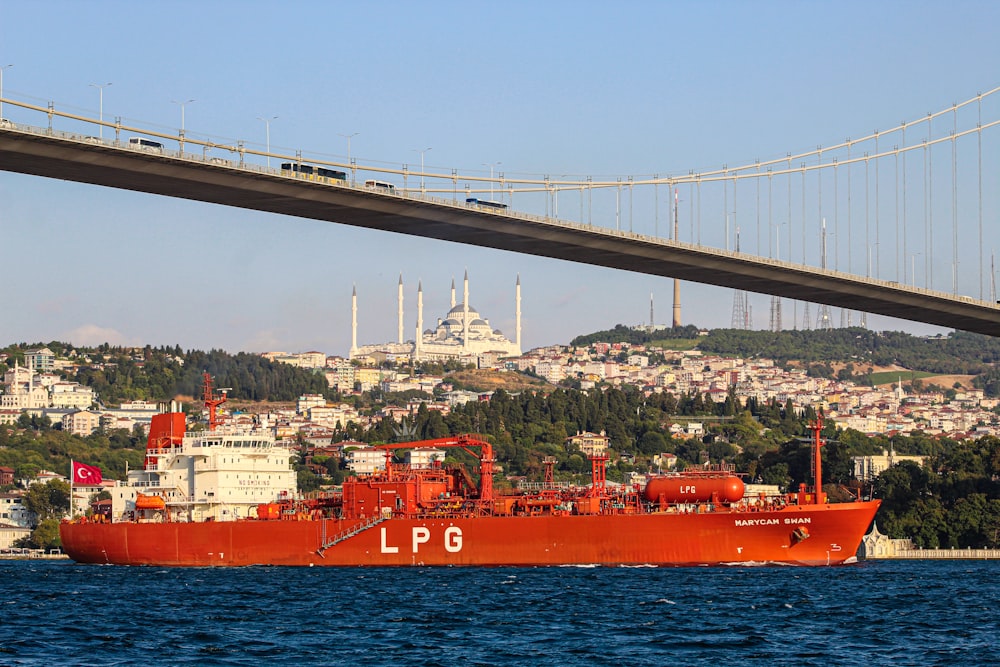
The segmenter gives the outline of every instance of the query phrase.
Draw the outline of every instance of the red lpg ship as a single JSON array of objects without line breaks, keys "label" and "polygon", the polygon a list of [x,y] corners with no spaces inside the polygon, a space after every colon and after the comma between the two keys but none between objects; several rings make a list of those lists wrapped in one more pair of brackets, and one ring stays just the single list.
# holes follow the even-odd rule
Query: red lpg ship
[{"label": "red lpg ship", "polygon": [[[160,566],[421,566],[686,565],[759,564],[832,565],[853,562],[860,541],[873,519],[880,501],[829,503],[818,486],[789,494],[747,497],[741,477],[723,468],[652,476],[645,485],[616,485],[606,482],[606,456],[591,456],[591,484],[581,487],[554,482],[552,460],[546,463],[544,481],[508,490],[494,489],[494,455],[489,441],[472,435],[375,446],[384,451],[384,469],[347,479],[340,489],[304,497],[297,494],[288,449],[278,446],[265,428],[233,432],[216,426],[215,407],[226,399],[214,396],[206,377],[205,400],[210,413],[209,431],[185,433],[185,416],[180,411],[156,415],[151,423],[144,469],[129,473],[127,485],[116,488],[110,512],[61,523],[60,534],[65,552],[76,562]],[[478,458],[477,480],[465,467],[432,459],[425,463],[400,464],[392,459],[398,450],[442,452],[457,447]],[[811,426],[815,479],[821,479],[821,419]]]}]

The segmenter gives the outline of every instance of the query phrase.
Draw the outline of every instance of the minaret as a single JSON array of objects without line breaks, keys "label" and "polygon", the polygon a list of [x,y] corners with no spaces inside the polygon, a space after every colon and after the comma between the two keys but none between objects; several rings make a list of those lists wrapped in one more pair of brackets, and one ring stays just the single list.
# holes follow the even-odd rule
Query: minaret
[{"label": "minaret", "polygon": [[652,330],[655,324],[654,315],[654,305],[653,294],[651,291],[650,296],[650,312],[649,321],[650,329]]},{"label": "minaret", "polygon": [[422,282],[418,280],[417,305],[417,317],[416,332],[414,346],[414,361],[419,361],[421,353],[421,347],[423,327],[423,309]]},{"label": "minaret", "polygon": [[518,273],[516,284],[516,291],[515,300],[516,298],[515,314],[516,342],[515,340],[518,355],[522,354],[521,339],[521,288],[520,279]]},{"label": "minaret", "polygon": [[352,341],[349,356],[352,357],[356,355],[358,350],[357,343],[357,301],[356,286],[354,286],[352,293]]},{"label": "minaret", "polygon": [[401,274],[400,274],[398,286],[398,343],[404,343],[404,322],[403,317],[404,313],[403,304],[403,283]]},{"label": "minaret", "polygon": [[468,273],[466,268],[464,278],[464,292],[463,315],[463,349],[468,352],[469,346],[469,288]]},{"label": "minaret", "polygon": [[450,308],[454,308],[456,304],[456,291],[454,278],[452,278],[451,287],[451,293]]}]

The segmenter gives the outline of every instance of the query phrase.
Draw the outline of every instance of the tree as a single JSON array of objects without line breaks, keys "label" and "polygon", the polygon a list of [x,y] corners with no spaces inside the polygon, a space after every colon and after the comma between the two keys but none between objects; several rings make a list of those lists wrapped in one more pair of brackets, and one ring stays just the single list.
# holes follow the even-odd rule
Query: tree
[{"label": "tree", "polygon": [[319,488],[321,480],[318,476],[307,468],[303,467],[297,470],[297,479],[299,491],[305,493],[313,491]]},{"label": "tree", "polygon": [[708,444],[708,453],[711,460],[718,462],[724,460],[731,461],[736,454],[736,450],[729,442],[719,441]]},{"label": "tree", "polygon": [[52,549],[61,548],[61,540],[59,534],[59,520],[54,518],[49,518],[40,522],[30,535],[14,542],[14,546],[19,548],[40,549],[48,550]]},{"label": "tree", "polygon": [[41,522],[47,519],[59,519],[68,514],[70,507],[70,489],[68,483],[60,480],[51,480],[44,484],[37,483],[30,486],[22,501],[26,508],[35,513]]},{"label": "tree", "polygon": [[966,497],[958,499],[948,517],[948,522],[957,540],[958,545],[975,548],[988,548],[990,541],[990,537],[987,533],[991,524],[990,504],[985,494],[979,493],[973,493]]},{"label": "tree", "polygon": [[774,464],[762,469],[760,473],[761,483],[776,485],[782,488],[786,488],[791,479],[788,473],[788,465],[782,462]]},{"label": "tree", "polygon": [[648,431],[639,438],[636,446],[639,453],[649,455],[653,455],[662,453],[666,451],[666,441],[662,434],[655,431]]}]

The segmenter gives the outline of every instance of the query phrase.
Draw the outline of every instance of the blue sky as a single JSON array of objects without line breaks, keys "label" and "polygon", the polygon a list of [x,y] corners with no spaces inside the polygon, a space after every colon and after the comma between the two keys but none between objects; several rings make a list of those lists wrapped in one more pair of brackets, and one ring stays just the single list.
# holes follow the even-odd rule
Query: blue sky
[{"label": "blue sky", "polygon": [[[988,2],[514,2],[4,2],[0,26],[4,96],[97,116],[101,83],[104,115],[171,132],[179,127],[182,100],[188,133],[263,144],[269,117],[271,149],[345,155],[348,134],[358,161],[417,165],[422,148],[428,170],[475,172],[498,162],[507,173],[605,176],[685,172],[803,151],[945,108],[1000,84],[999,4]],[[0,212],[7,288],[0,341],[179,345],[191,349],[318,351],[345,355],[350,345],[350,293],[356,284],[359,296],[359,343],[393,340],[396,332],[396,285],[401,272],[406,286],[406,332],[413,335],[417,280],[424,284],[425,326],[447,311],[450,282],[469,270],[473,306],[506,333],[513,333],[514,279],[522,277],[524,347],[563,343],[579,333],[648,321],[650,292],[654,294],[657,322],[669,322],[671,280],[343,226],[0,172]],[[704,327],[730,326],[732,291],[683,283],[683,320]],[[871,316],[869,327],[925,333],[937,328]],[[753,296],[755,326],[767,327],[769,296]]]}]

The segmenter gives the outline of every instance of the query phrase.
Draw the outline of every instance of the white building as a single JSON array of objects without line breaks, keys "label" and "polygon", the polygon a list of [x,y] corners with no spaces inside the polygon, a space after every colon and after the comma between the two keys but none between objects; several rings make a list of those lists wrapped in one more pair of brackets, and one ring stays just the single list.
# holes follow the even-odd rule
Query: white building
[{"label": "white building", "polygon": [[49,403],[49,393],[48,389],[35,381],[35,375],[33,371],[16,367],[5,374],[5,383],[7,390],[0,398],[0,409],[7,410],[36,410],[48,407]]},{"label": "white building", "polygon": [[0,524],[12,525],[17,527],[30,529],[37,521],[37,515],[33,512],[27,509],[22,503],[22,497],[20,494],[8,493],[0,494]]},{"label": "white building", "polygon": [[356,474],[370,474],[376,471],[385,469],[386,457],[385,451],[369,447],[364,447],[345,451],[344,455],[347,468]]},{"label": "white building", "polygon": [[353,391],[355,380],[355,368],[348,360],[337,357],[327,363],[328,370],[325,371],[325,376],[327,380],[328,386],[342,392]]},{"label": "white building", "polygon": [[445,317],[439,319],[435,329],[423,328],[423,296],[422,285],[418,284],[417,299],[417,319],[414,340],[407,341],[404,334],[403,285],[401,276],[398,287],[398,341],[357,347],[357,299],[356,290],[352,295],[352,340],[351,359],[378,353],[404,354],[415,360],[442,361],[465,358],[475,360],[482,355],[493,355],[501,357],[513,357],[521,355],[521,310],[520,281],[518,276],[515,288],[515,340],[511,341],[499,329],[493,329],[488,320],[469,304],[469,281],[467,271],[464,280],[463,302],[457,304],[454,283],[451,289],[451,308]]},{"label": "white building", "polygon": [[405,462],[413,468],[430,468],[436,463],[440,463],[444,461],[445,457],[445,451],[440,449],[428,447],[422,447],[406,451]]},{"label": "white building", "polygon": [[63,430],[75,435],[84,436],[88,436],[101,427],[101,413],[83,410],[78,410],[67,414],[61,420]]},{"label": "white building", "polygon": [[34,371],[43,372],[51,371],[54,366],[55,356],[53,352],[46,347],[46,348],[25,351],[25,362],[28,368]]},{"label": "white building", "polygon": [[927,458],[923,456],[901,455],[896,454],[891,450],[887,452],[884,449],[882,455],[852,457],[855,478],[863,482],[871,482],[880,474],[892,466],[904,461],[912,461],[922,466]]},{"label": "white building", "polygon": [[0,550],[4,550],[13,548],[13,544],[18,540],[30,536],[32,530],[31,528],[5,523],[0,519]]},{"label": "white building", "polygon": [[313,351],[299,353],[271,352],[262,353],[262,357],[266,358],[273,362],[278,362],[302,368],[312,369],[323,368],[326,366],[326,356],[323,352]]},{"label": "white building", "polygon": [[85,409],[90,407],[94,402],[94,392],[92,388],[83,386],[75,382],[60,382],[52,385],[50,389],[51,393],[50,406],[58,408],[74,408]]},{"label": "white building", "polygon": [[301,396],[297,399],[296,412],[299,414],[307,414],[311,408],[318,407],[326,407],[326,400],[321,394],[306,394]]}]

